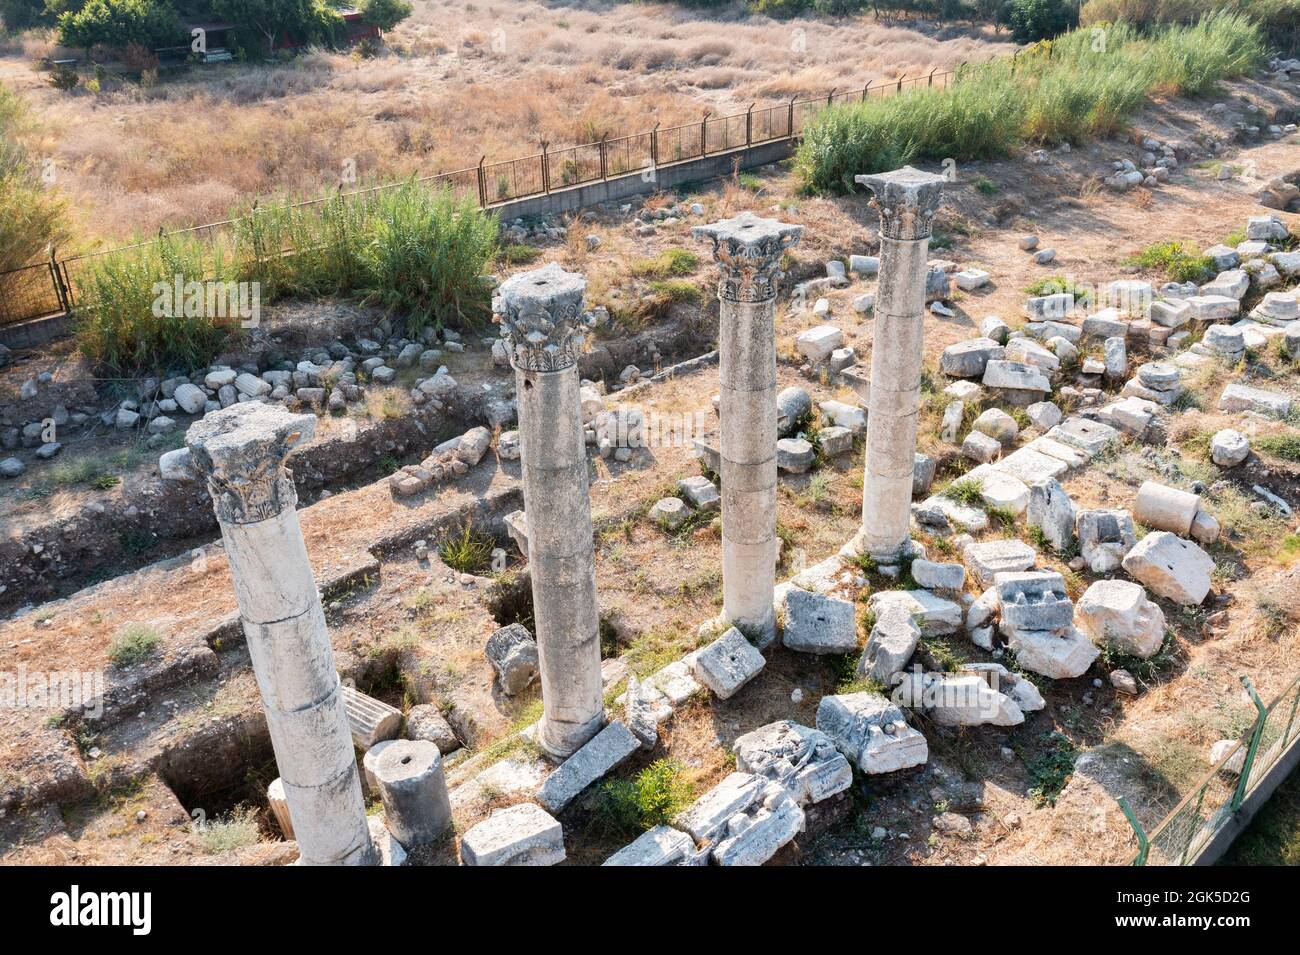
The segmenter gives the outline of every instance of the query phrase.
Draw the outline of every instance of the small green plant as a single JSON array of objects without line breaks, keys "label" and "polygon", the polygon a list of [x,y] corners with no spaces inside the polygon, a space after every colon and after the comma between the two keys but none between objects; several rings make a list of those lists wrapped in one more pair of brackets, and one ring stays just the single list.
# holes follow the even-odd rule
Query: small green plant
[{"label": "small green plant", "polygon": [[980,175],[975,178],[972,182],[973,187],[982,195],[987,197],[992,196],[1000,192],[1000,187],[986,176]]},{"label": "small green plant", "polygon": [[683,766],[675,760],[659,759],[630,779],[619,779],[607,781],[600,786],[596,796],[597,816],[608,828],[624,833],[645,831],[658,825],[666,825],[690,804],[695,795],[695,788],[691,782],[683,777]]},{"label": "small green plant", "polygon": [[1039,806],[1054,806],[1058,797],[1068,783],[1079,753],[1073,743],[1061,732],[1049,732],[1040,738],[1040,748],[1026,755],[1023,745],[1015,748],[1026,766],[1031,784],[1029,794]]},{"label": "small green plant", "polygon": [[109,657],[113,664],[122,667],[130,666],[143,661],[155,653],[161,642],[161,637],[153,627],[143,624],[127,624],[112,641],[109,648]]},{"label": "small green plant", "polygon": [[225,816],[195,826],[201,845],[207,854],[220,854],[253,845],[260,841],[260,829],[258,823],[256,810],[251,807],[240,805]]},{"label": "small green plant", "polygon": [[1288,433],[1257,438],[1254,445],[1257,449],[1281,459],[1293,462],[1300,462],[1300,434]]},{"label": "small green plant", "polygon": [[637,260],[632,265],[633,274],[640,277],[665,278],[672,276],[683,276],[693,273],[699,266],[699,256],[688,250],[675,248],[666,250],[654,258]]},{"label": "small green plant", "polygon": [[530,263],[540,256],[542,250],[534,246],[523,244],[508,244],[501,248],[498,257],[501,262],[508,265],[521,265]]},{"label": "small green plant", "polygon": [[1038,296],[1053,294],[1069,293],[1075,296],[1076,304],[1080,304],[1090,301],[1090,290],[1063,276],[1058,275],[1047,277],[1036,281],[1025,287],[1024,291],[1029,295]]},{"label": "small green plant", "polygon": [[447,534],[438,546],[438,556],[447,566],[462,573],[478,574],[490,568],[496,541],[489,535],[475,528],[472,521],[468,520],[459,528]]},{"label": "small green plant", "polygon": [[1163,272],[1170,281],[1202,283],[1212,274],[1213,264],[1211,260],[1183,243],[1175,241],[1165,241],[1148,246],[1129,260],[1130,264]]},{"label": "small green plant", "polygon": [[975,478],[968,477],[955,479],[941,492],[942,496],[947,497],[963,505],[981,507],[983,506],[982,490],[982,482]]}]

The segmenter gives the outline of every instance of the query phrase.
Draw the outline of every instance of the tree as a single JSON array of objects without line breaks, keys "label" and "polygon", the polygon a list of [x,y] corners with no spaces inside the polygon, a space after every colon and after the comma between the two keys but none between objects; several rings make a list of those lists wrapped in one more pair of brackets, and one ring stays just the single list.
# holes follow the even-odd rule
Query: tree
[{"label": "tree", "polygon": [[373,25],[386,32],[392,30],[397,24],[411,15],[413,9],[412,4],[404,0],[362,0],[358,8],[365,22]]},{"label": "tree", "polygon": [[80,10],[63,12],[58,19],[59,42],[65,46],[87,48],[99,44],[112,48],[122,48],[131,42],[151,49],[161,45],[175,43],[184,33],[175,9],[165,0],[89,0]]},{"label": "tree", "polygon": [[342,20],[338,13],[317,0],[213,0],[212,9],[216,15],[252,30],[266,39],[266,50],[268,54],[273,51],[277,37],[287,35],[301,42],[330,42]]},{"label": "tree", "polygon": [[1012,31],[1013,39],[1019,43],[1030,43],[1052,38],[1079,25],[1079,6],[1070,0],[1009,0],[1003,18]]}]

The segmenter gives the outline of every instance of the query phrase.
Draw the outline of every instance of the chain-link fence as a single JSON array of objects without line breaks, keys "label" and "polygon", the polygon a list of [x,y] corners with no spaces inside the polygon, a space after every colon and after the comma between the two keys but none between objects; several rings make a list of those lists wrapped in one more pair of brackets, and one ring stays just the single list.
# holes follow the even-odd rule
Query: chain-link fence
[{"label": "chain-link fence", "polygon": [[[945,87],[960,74],[959,70],[937,71],[848,91],[833,90],[825,96],[762,107],[750,106],[745,112],[719,116],[706,112],[698,122],[661,128],[554,149],[544,142],[539,154],[501,161],[480,160],[479,165],[421,178],[415,182],[433,188],[451,188],[456,194],[473,196],[483,208],[601,180],[651,172],[656,168],[771,142],[798,138],[817,112],[831,105],[842,105],[922,87]],[[131,246],[62,258],[0,274],[0,326],[65,312],[76,306],[84,277],[103,256],[129,250]],[[159,238],[196,237],[212,243],[214,250],[245,220],[233,219],[166,233]],[[351,200],[363,202],[380,191],[404,185],[398,182],[342,194]],[[324,198],[293,204],[295,209],[324,204]]]},{"label": "chain-link fence", "polygon": [[1173,810],[1148,833],[1143,830],[1126,803],[1120,802],[1138,835],[1139,849],[1132,863],[1136,865],[1189,865],[1195,863],[1202,852],[1300,737],[1300,682],[1298,678],[1269,705],[1265,706],[1247,678],[1242,681],[1256,706],[1257,717],[1251,728]]}]

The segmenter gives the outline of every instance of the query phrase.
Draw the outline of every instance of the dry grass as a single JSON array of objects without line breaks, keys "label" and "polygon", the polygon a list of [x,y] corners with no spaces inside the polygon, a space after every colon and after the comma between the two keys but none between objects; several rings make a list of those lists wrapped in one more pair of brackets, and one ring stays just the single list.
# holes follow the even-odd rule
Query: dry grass
[{"label": "dry grass", "polygon": [[372,60],[317,51],[287,64],[264,66],[220,65],[146,89],[130,86],[100,92],[59,93],[30,67],[34,58],[55,49],[38,35],[0,47],[0,79],[26,94],[46,129],[33,152],[57,160],[61,186],[79,206],[84,233],[107,239],[223,218],[240,199],[286,193],[317,193],[337,186],[349,159],[361,182],[472,166],[482,154],[504,158],[535,153],[539,140],[562,144],[599,139],[603,133],[696,121],[707,108],[716,114],[742,112],[753,101],[770,103],[948,66],[1008,48],[1005,43],[934,24],[885,25],[866,17],[829,20],[814,17],[783,21],[736,11],[584,0],[558,9],[537,0],[437,3],[417,0],[415,14],[389,35],[390,49]]}]

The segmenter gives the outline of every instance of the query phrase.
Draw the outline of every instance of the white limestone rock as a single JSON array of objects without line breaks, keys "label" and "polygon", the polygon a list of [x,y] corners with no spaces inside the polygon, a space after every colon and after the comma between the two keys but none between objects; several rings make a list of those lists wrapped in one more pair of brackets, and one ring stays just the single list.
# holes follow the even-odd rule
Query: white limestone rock
[{"label": "white limestone rock", "polygon": [[1183,605],[1199,605],[1209,593],[1214,562],[1198,545],[1166,531],[1153,531],[1136,544],[1122,562],[1125,571],[1159,595]]},{"label": "white limestone rock", "polygon": [[961,604],[938,596],[926,590],[897,590],[893,591],[878,591],[872,594],[868,601],[868,610],[874,613],[878,621],[892,614],[900,612],[910,617],[925,635],[941,635],[955,632],[961,628],[965,616]]},{"label": "white limestone rock", "polygon": [[720,637],[693,655],[691,667],[696,678],[721,699],[729,699],[762,670],[766,662],[763,656],[736,627],[731,627]]},{"label": "white limestone rock", "polygon": [[732,747],[738,770],[763,777],[784,787],[799,805],[804,806],[817,803],[847,790],[852,785],[852,768],[827,734],[789,720],[778,720],[738,737]]},{"label": "white limestone rock", "polygon": [[539,673],[539,658],[537,644],[531,633],[521,624],[515,623],[499,629],[488,638],[485,647],[485,655],[495,671],[502,691],[509,696],[517,695],[535,680]]},{"label": "white limestone rock", "polygon": [[1133,514],[1135,521],[1157,530],[1169,531],[1185,538],[1190,532],[1192,523],[1200,506],[1200,496],[1196,494],[1148,480],[1140,486],[1135,501]]},{"label": "white limestone rock", "polygon": [[1165,617],[1159,606],[1149,600],[1143,586],[1129,581],[1112,579],[1094,582],[1083,595],[1076,606],[1076,620],[1078,627],[1100,646],[1107,646],[1121,653],[1146,659],[1160,651],[1165,635]]},{"label": "white limestone rock", "polygon": [[604,862],[602,866],[685,866],[698,865],[706,862],[708,853],[697,849],[693,839],[684,832],[662,824],[644,832],[634,841],[617,852]]},{"label": "white limestone rock", "polygon": [[868,692],[822,696],[817,713],[817,729],[827,734],[846,758],[864,774],[871,775],[892,772],[924,764],[928,758],[928,747],[924,736],[908,725],[901,710],[882,695]]},{"label": "white limestone rock", "polygon": [[796,588],[786,591],[782,604],[784,623],[782,642],[787,649],[818,654],[841,654],[857,650],[857,631],[854,605],[848,601]]},{"label": "white limestone rock", "polygon": [[1230,412],[1253,411],[1280,418],[1286,417],[1290,410],[1291,404],[1290,398],[1283,394],[1255,388],[1237,383],[1231,383],[1226,386],[1217,404],[1219,410]]},{"label": "white limestone rock", "polygon": [[1084,633],[1072,627],[1062,634],[1042,631],[1025,631],[1008,640],[1008,648],[1016,654],[1017,663],[1023,668],[1053,679],[1072,679],[1084,674],[1096,659],[1100,652]]},{"label": "white limestone rock", "polygon": [[1075,532],[1079,542],[1081,555],[1093,573],[1108,573],[1119,567],[1123,559],[1137,542],[1133,518],[1127,511],[1112,509],[1090,509],[1080,511],[1077,516]]},{"label": "white limestone rock", "polygon": [[1074,530],[1076,511],[1074,504],[1059,482],[1053,479],[1029,488],[1029,499],[1026,511],[1027,524],[1040,528],[1045,539],[1059,554],[1068,551],[1074,542]]},{"label": "white limestone rock", "polygon": [[468,866],[551,866],[563,861],[566,857],[561,824],[540,807],[530,802],[495,810],[488,818],[467,830],[461,838],[460,855],[462,864]]},{"label": "white limestone rock", "polygon": [[641,746],[639,739],[622,722],[612,721],[560,765],[546,780],[538,794],[538,802],[551,813],[559,813],[586,788],[613,770]]},{"label": "white limestone rock", "polygon": [[963,554],[964,561],[979,586],[987,588],[993,585],[998,574],[1026,571],[1035,564],[1038,555],[1032,547],[1022,541],[1014,539],[1002,539],[968,544]]},{"label": "white limestone rock", "polygon": [[920,629],[909,613],[891,612],[879,617],[874,624],[866,646],[856,668],[857,676],[872,679],[883,686],[891,686],[894,675],[902,671],[910,660],[922,635]]},{"label": "white limestone rock", "polygon": [[1024,722],[1024,713],[1011,699],[990,687],[979,674],[904,673],[894,698],[900,705],[922,710],[940,726],[978,726],[982,725],[1015,726]]},{"label": "white limestone rock", "polygon": [[843,332],[833,325],[821,325],[805,331],[796,336],[796,350],[815,364],[827,360],[831,353],[843,345]]}]

